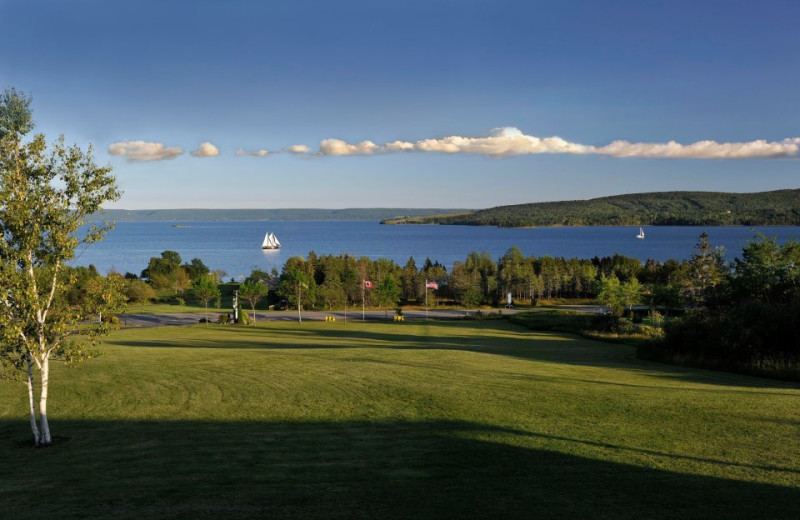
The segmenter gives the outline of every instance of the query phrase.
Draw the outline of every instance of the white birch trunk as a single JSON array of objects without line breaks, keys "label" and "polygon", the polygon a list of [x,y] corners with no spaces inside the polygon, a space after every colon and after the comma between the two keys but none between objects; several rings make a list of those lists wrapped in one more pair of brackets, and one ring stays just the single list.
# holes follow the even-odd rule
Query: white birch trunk
[{"label": "white birch trunk", "polygon": [[298,281],[298,317],[299,323],[302,323],[301,307],[302,291],[300,283]]},{"label": "white birch trunk", "polygon": [[47,356],[42,360],[41,373],[41,388],[39,410],[40,415],[41,445],[48,445],[52,442],[47,415],[47,402],[49,382],[49,356]]},{"label": "white birch trunk", "polygon": [[26,355],[27,369],[27,382],[29,402],[30,417],[30,421],[35,443],[38,447],[40,443],[40,434],[36,418],[35,396],[34,389],[34,384],[33,380],[34,376],[33,366],[33,362],[29,354]]}]

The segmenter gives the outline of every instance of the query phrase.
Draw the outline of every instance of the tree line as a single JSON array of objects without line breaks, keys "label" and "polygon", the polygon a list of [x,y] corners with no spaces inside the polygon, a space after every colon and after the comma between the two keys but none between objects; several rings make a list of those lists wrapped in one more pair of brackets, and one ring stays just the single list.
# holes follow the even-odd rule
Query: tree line
[{"label": "tree line", "polygon": [[[357,305],[387,308],[408,305],[428,305],[448,304],[467,307],[496,306],[510,293],[515,304],[535,304],[542,300],[572,298],[595,299],[610,282],[624,286],[634,283],[652,288],[659,305],[671,305],[670,299],[661,296],[660,284],[679,283],[687,271],[687,262],[649,260],[644,263],[637,259],[618,254],[587,259],[526,255],[517,247],[512,247],[496,261],[488,252],[470,252],[463,261],[456,261],[449,270],[439,262],[426,258],[420,266],[412,256],[403,266],[385,258],[373,259],[348,255],[319,255],[312,251],[305,257],[289,258],[280,270],[269,272],[255,268],[246,279],[239,283],[231,279],[228,285],[242,296],[258,293],[270,305],[283,304],[317,310],[330,310]],[[142,304],[158,301],[175,303],[188,300],[207,304],[212,301],[220,308],[220,292],[205,298],[203,287],[222,284],[225,273],[219,270],[212,271],[199,257],[185,263],[177,251],[165,251],[156,257],[152,257],[141,273],[109,273],[107,278],[117,280],[122,299],[127,303]],[[66,268],[73,280],[66,294],[74,304],[101,276],[93,266]],[[435,282],[437,289],[426,289],[426,282]],[[371,288],[365,289],[364,281],[371,282]]]},{"label": "tree line", "polygon": [[[387,258],[373,259],[348,255],[319,255],[312,251],[305,257],[289,258],[281,269],[270,272],[256,269],[240,284],[231,279],[229,283],[240,289],[258,282],[270,290],[263,296],[272,304],[285,300],[294,306],[299,302],[308,309],[327,310],[363,303],[373,306],[423,305],[427,296],[429,305],[447,304],[467,307],[497,306],[510,292],[515,303],[533,304],[548,299],[597,298],[611,280],[623,285],[635,282],[647,287],[655,305],[673,308],[677,306],[663,286],[680,284],[688,272],[688,261],[664,261],[648,260],[643,263],[638,259],[618,254],[587,259],[526,255],[517,247],[512,247],[496,261],[488,252],[470,252],[463,261],[456,261],[450,269],[427,257],[419,267],[412,256],[402,266]],[[221,285],[225,271],[212,271],[199,257],[185,263],[177,251],[164,251],[157,257],[152,257],[141,273],[109,273],[108,277],[118,280],[124,301],[138,304],[159,301],[175,302],[180,298],[191,298],[205,279]],[[68,291],[70,301],[75,302],[101,276],[94,266],[67,268],[73,279]],[[362,294],[363,281],[372,281],[372,288]],[[438,289],[426,291],[425,282],[436,282]]]}]

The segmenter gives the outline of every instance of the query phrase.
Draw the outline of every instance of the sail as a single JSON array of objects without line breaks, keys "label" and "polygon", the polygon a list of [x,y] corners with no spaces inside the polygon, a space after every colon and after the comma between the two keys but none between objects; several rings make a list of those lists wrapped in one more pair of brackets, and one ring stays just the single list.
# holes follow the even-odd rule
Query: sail
[{"label": "sail", "polygon": [[640,227],[639,232],[639,234],[635,236],[640,239],[644,239],[645,238],[645,234],[643,229],[644,228]]},{"label": "sail", "polygon": [[280,248],[280,243],[277,238],[275,234],[268,232],[265,236],[264,240],[261,247],[263,249],[275,249]]}]

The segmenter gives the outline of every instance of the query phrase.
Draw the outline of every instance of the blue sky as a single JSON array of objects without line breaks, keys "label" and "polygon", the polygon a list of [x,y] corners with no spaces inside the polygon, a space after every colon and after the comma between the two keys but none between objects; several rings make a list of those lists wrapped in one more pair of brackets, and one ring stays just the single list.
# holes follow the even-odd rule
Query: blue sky
[{"label": "blue sky", "polygon": [[755,191],[800,187],[800,58],[800,4],[797,0],[543,1],[266,2],[262,1],[0,1],[0,85],[32,93],[37,130],[84,146],[93,143],[99,164],[111,163],[125,195],[114,207],[131,209],[180,207],[253,208],[308,207],[482,207],[549,200],[580,199],[631,192],[678,190]]}]

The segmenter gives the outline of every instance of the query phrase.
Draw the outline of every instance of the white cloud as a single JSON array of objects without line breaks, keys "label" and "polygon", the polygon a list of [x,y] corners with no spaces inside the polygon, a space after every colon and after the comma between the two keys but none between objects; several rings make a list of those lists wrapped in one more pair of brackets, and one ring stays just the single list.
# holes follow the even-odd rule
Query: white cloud
[{"label": "white cloud", "polygon": [[549,153],[566,153],[579,154],[588,153],[590,147],[569,142],[557,137],[540,138],[523,134],[519,129],[511,127],[493,129],[488,137],[471,137],[451,136],[439,139],[428,139],[417,141],[415,149],[428,152],[479,154],[494,156]]},{"label": "white cloud", "polygon": [[319,155],[333,155],[337,156],[360,155],[369,155],[382,149],[372,141],[363,141],[357,144],[350,144],[342,140],[336,139],[326,139],[320,142]]},{"label": "white cloud", "polygon": [[388,151],[414,151],[415,147],[414,143],[402,141],[398,140],[385,144],[383,148]]},{"label": "white cloud", "polygon": [[787,157],[797,156],[800,149],[800,138],[791,138],[778,142],[768,142],[764,140],[758,140],[747,142],[720,143],[710,140],[699,141],[688,145],[683,145],[674,141],[666,143],[631,143],[627,141],[615,141],[605,146],[592,149],[594,153],[622,157],[673,158],[718,159],[749,159]]},{"label": "white cloud", "polygon": [[287,147],[286,150],[287,151],[294,154],[308,154],[311,150],[310,146],[299,144],[297,145],[292,145]]},{"label": "white cloud", "polygon": [[266,157],[270,152],[265,149],[251,150],[239,149],[235,151],[235,155],[240,156],[245,156]]},{"label": "white cloud", "polygon": [[192,156],[200,158],[218,156],[220,153],[218,148],[209,142],[203,142],[197,149],[190,152]]},{"label": "white cloud", "polygon": [[527,135],[514,127],[494,128],[487,137],[448,136],[441,138],[423,139],[415,142],[395,141],[380,145],[368,140],[354,145],[339,139],[324,139],[320,144],[318,155],[323,156],[371,155],[381,153],[414,151],[453,154],[477,154],[496,157],[533,154],[596,154],[618,157],[717,159],[749,159],[791,157],[800,157],[800,137],[788,138],[778,142],[769,142],[765,140],[724,143],[706,140],[684,145],[674,141],[663,143],[633,143],[626,141],[615,141],[603,147],[570,142],[558,136],[542,137]]},{"label": "white cloud", "polygon": [[109,144],[108,149],[109,154],[116,155],[125,156],[129,162],[150,161],[173,159],[183,153],[183,149],[179,147],[167,147],[161,143],[138,140],[118,142]]}]

